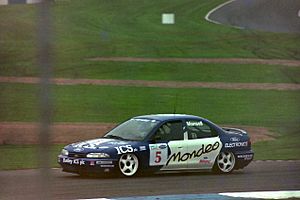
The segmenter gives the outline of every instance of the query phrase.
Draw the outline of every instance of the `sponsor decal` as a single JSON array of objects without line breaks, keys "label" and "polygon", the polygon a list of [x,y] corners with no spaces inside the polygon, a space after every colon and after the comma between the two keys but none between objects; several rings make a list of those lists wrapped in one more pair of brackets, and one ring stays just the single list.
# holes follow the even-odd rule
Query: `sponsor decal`
[{"label": "sponsor decal", "polygon": [[205,157],[202,159],[200,159],[199,163],[204,164],[210,164],[211,162],[212,161],[207,158],[209,157]]},{"label": "sponsor decal", "polygon": [[122,146],[115,147],[115,149],[116,149],[118,154],[122,154],[134,152],[134,150],[132,146],[130,145],[126,145]]},{"label": "sponsor decal", "polygon": [[63,161],[61,162],[69,164],[73,164],[73,160],[67,158],[63,158]]},{"label": "sponsor decal", "polygon": [[61,162],[66,163],[72,165],[72,164],[77,165],[85,165],[85,161],[83,160],[77,159],[73,160],[68,158],[63,158],[63,161]]},{"label": "sponsor decal", "polygon": [[146,150],[146,146],[140,146],[139,149],[141,151],[145,151]]},{"label": "sponsor decal", "polygon": [[163,144],[161,146],[160,144],[158,148],[160,149],[164,149],[167,148],[167,145]]},{"label": "sponsor decal", "polygon": [[159,149],[155,144],[154,146],[150,146],[150,150],[155,150]]},{"label": "sponsor decal", "polygon": [[112,164],[112,161],[106,161],[102,160],[104,161],[96,161],[96,164]]},{"label": "sponsor decal", "polygon": [[203,126],[203,122],[201,121],[188,121],[186,122],[188,126]]},{"label": "sponsor decal", "polygon": [[190,159],[201,157],[203,155],[216,150],[219,148],[220,144],[218,141],[213,144],[209,144],[205,146],[206,145],[202,144],[201,148],[196,151],[196,150],[190,153],[185,153],[183,154],[180,152],[175,153],[171,155],[166,164],[167,165],[168,165],[170,161],[176,162],[182,162],[186,161]]},{"label": "sponsor decal", "polygon": [[247,141],[245,142],[237,142],[229,143],[225,143],[225,148],[229,148],[240,147],[244,147],[248,146],[248,142]]},{"label": "sponsor decal", "polygon": [[167,144],[165,143],[162,143],[158,144],[149,144],[150,151],[149,164],[151,166],[155,166],[164,165],[167,161],[168,155],[168,151]]},{"label": "sponsor decal", "polygon": [[[105,139],[97,139],[93,140],[82,142],[77,143],[73,144],[72,145],[73,148],[77,149],[81,148],[82,149],[95,149],[99,148],[99,147],[99,146],[105,142],[109,142],[109,140]],[[107,147],[100,147],[100,148],[109,148]]]},{"label": "sponsor decal", "polygon": [[252,160],[253,156],[253,154],[247,154],[243,155],[238,155],[237,157],[240,159],[248,160]]},{"label": "sponsor decal", "polygon": [[210,164],[210,160],[207,160],[203,159],[199,161],[199,163],[204,164]]},{"label": "sponsor decal", "polygon": [[83,148],[75,148],[74,151],[76,152],[80,152],[84,150]]},{"label": "sponsor decal", "polygon": [[98,149],[106,149],[110,147],[107,146],[102,146],[98,147]]},{"label": "sponsor decal", "polygon": [[232,142],[239,142],[241,140],[237,137],[231,137],[230,140]]},{"label": "sponsor decal", "polygon": [[100,167],[105,168],[113,168],[115,166],[113,165],[100,165]]},{"label": "sponsor decal", "polygon": [[95,165],[95,161],[90,161],[90,165],[93,166]]},{"label": "sponsor decal", "polygon": [[150,146],[150,150],[159,150],[167,148],[167,145],[166,144],[163,144],[159,145],[152,145]]}]

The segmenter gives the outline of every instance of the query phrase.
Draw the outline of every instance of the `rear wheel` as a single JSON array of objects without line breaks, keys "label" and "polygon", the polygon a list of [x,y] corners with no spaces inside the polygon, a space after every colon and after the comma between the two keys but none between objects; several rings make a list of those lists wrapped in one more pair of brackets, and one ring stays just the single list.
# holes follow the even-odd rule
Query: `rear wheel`
[{"label": "rear wheel", "polygon": [[235,164],[235,157],[233,153],[231,152],[221,152],[218,156],[215,163],[214,170],[215,171],[221,173],[230,173],[234,170]]},{"label": "rear wheel", "polygon": [[139,165],[139,161],[136,155],[132,154],[124,154],[120,157],[119,162],[119,169],[122,174],[123,175],[128,177],[133,176],[137,173]]}]

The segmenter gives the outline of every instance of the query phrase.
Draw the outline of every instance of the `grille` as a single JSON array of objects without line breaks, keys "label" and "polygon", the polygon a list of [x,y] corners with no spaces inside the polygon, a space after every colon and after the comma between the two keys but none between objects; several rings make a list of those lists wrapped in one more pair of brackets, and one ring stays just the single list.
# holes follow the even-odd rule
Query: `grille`
[{"label": "grille", "polygon": [[79,158],[86,158],[86,153],[81,153],[73,152],[69,152],[68,156],[70,157]]}]

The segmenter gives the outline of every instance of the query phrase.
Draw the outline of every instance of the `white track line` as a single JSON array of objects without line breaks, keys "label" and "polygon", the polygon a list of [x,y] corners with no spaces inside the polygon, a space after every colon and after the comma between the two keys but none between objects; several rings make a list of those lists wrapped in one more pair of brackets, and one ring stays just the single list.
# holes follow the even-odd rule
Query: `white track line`
[{"label": "white track line", "polygon": [[226,2],[222,4],[221,4],[210,11],[209,11],[205,17],[206,20],[212,23],[218,24],[222,24],[220,22],[209,19],[209,17],[212,13],[228,4],[232,3],[233,2],[237,0],[230,0]]},{"label": "white track line", "polygon": [[[210,199],[208,200],[215,199],[223,199],[222,196],[238,198],[244,198],[265,199],[281,199],[296,198],[300,198],[300,191],[296,191],[290,190],[292,191],[272,191],[250,192],[238,192],[230,193],[208,194],[195,194],[191,195],[187,194],[183,195],[167,195],[151,196],[129,197],[107,198],[102,198],[80,199],[77,200],[123,200],[133,199],[152,200],[160,199],[171,200],[179,200],[183,199],[183,197],[186,199]],[[219,194],[220,198],[218,196]]]},{"label": "white track line", "polygon": [[[209,18],[211,14],[218,10],[219,9],[227,5],[228,4],[232,3],[233,2],[237,0],[230,0],[224,3],[219,5],[213,9],[208,12],[205,17],[205,21],[206,20],[209,22],[220,25],[221,23],[217,21],[213,20]],[[244,29],[244,27],[236,26],[230,26],[238,29]]]},{"label": "white track line", "polygon": [[249,192],[231,193],[219,193],[219,195],[232,197],[247,198],[267,199],[281,199],[296,198],[300,198],[300,191],[265,191],[261,192]]}]

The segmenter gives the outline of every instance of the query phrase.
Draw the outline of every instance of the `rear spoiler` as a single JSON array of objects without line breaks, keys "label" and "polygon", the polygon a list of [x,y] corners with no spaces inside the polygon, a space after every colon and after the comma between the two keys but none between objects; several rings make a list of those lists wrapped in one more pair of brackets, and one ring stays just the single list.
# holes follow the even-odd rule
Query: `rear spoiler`
[{"label": "rear spoiler", "polygon": [[240,134],[246,134],[248,133],[244,130],[236,128],[222,127],[223,130],[233,133]]}]

